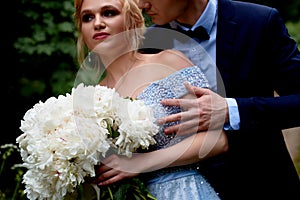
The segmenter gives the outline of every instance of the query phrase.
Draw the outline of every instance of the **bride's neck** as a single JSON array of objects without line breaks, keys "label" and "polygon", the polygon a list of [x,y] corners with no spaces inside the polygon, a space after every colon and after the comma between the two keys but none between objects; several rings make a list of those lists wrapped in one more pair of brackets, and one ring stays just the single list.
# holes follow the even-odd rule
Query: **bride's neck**
[{"label": "bride's neck", "polygon": [[123,77],[133,68],[135,64],[137,59],[133,52],[129,52],[120,56],[110,63],[111,64],[106,65],[106,71],[107,73],[105,79],[101,83],[109,87],[115,87],[115,86],[119,81],[122,77]]}]

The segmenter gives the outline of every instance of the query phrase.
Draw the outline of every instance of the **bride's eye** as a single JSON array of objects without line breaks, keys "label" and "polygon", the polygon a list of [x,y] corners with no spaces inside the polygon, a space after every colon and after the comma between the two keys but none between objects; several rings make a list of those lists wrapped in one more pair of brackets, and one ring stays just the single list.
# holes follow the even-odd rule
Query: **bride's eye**
[{"label": "bride's eye", "polygon": [[105,9],[102,13],[102,16],[105,17],[112,17],[118,15],[120,12],[116,10],[110,9],[106,10]]},{"label": "bride's eye", "polygon": [[94,18],[94,16],[90,14],[86,14],[82,16],[82,22],[88,22],[93,20]]}]

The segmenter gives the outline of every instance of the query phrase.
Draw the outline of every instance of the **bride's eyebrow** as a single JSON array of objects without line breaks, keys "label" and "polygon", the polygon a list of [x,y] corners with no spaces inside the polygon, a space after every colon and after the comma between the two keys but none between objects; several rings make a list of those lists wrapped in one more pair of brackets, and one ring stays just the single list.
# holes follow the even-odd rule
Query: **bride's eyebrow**
[{"label": "bride's eyebrow", "polygon": [[117,7],[112,5],[107,5],[105,7],[104,5],[101,9],[101,10],[112,9],[119,10],[121,9]]},{"label": "bride's eyebrow", "polygon": [[[121,10],[121,9],[115,6],[110,5],[106,5],[97,10],[97,12],[99,12],[107,10],[115,10],[120,12]],[[87,9],[82,11],[81,10],[80,16],[84,16],[82,15],[87,14],[94,12],[93,11],[92,9]]]},{"label": "bride's eyebrow", "polygon": [[88,9],[87,10],[83,10],[80,14],[81,17],[85,15],[85,14],[89,14],[92,13],[92,10]]}]

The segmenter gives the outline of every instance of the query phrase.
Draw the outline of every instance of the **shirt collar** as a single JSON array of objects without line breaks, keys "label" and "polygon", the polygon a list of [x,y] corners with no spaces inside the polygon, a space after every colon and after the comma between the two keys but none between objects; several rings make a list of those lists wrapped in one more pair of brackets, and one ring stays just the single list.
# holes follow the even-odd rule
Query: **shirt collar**
[{"label": "shirt collar", "polygon": [[212,30],[214,22],[216,18],[217,6],[217,0],[209,0],[207,5],[204,11],[200,17],[194,25],[190,28],[185,27],[177,22],[175,21],[170,22],[170,26],[173,28],[181,27],[184,30],[193,30],[200,26],[203,26],[210,35],[211,30]]}]

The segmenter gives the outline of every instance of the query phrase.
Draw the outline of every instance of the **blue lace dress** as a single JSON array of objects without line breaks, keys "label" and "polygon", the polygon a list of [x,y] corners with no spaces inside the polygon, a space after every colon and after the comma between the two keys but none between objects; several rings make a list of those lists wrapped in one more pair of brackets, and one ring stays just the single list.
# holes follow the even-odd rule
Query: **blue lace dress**
[{"label": "blue lace dress", "polygon": [[[146,182],[148,188],[153,196],[154,196],[159,200],[195,200],[193,199],[202,200],[213,200],[220,199],[217,193],[200,173],[198,169],[199,162],[194,164],[178,167],[166,168],[152,172],[147,173],[142,175]],[[162,106],[160,103],[161,99],[166,98],[177,98],[187,93],[187,91],[183,84],[184,82],[188,82],[192,85],[202,87],[209,87],[208,82],[203,74],[197,66],[192,66],[178,71],[163,79],[152,83],[138,95],[138,99],[144,100],[146,104],[151,106],[153,108],[155,117],[158,118],[179,112],[180,108],[172,106]],[[165,135],[162,130],[166,127],[175,123],[170,123],[161,127],[159,132],[155,137],[157,143],[150,148],[151,151],[168,147],[177,143],[184,139],[184,136],[180,137],[173,135]]]}]

